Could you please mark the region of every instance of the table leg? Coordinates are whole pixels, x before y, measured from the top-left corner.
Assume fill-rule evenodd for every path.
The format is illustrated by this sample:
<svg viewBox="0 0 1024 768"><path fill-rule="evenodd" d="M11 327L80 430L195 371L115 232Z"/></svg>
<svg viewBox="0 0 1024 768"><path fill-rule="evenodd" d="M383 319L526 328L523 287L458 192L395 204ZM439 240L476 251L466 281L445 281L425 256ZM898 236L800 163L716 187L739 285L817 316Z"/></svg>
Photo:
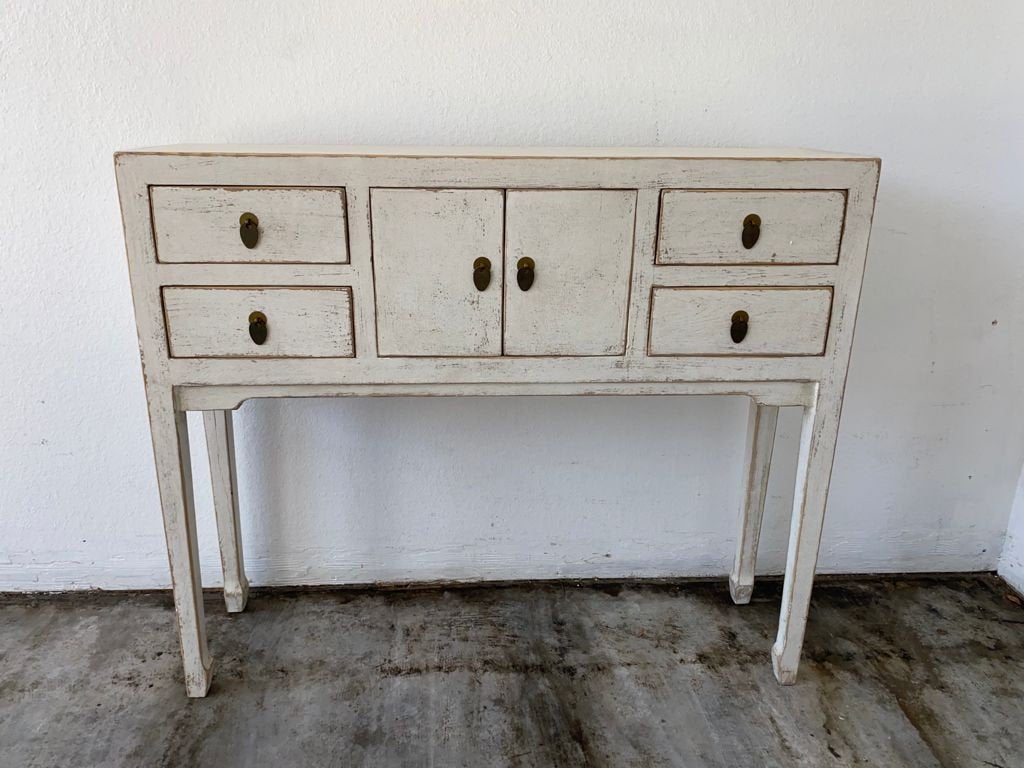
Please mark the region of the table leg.
<svg viewBox="0 0 1024 768"><path fill-rule="evenodd" d="M834 393L819 387L815 404L804 409L799 451L799 457L785 577L777 638L771 650L774 673L780 683L789 684L795 683L805 631L824 518L829 485L836 444L841 403L841 392Z"/></svg>
<svg viewBox="0 0 1024 768"><path fill-rule="evenodd" d="M741 510L740 535L729 583L732 598L735 604L749 604L753 590L756 560L778 416L778 406L759 405L751 398L747 434L745 490Z"/></svg>
<svg viewBox="0 0 1024 768"><path fill-rule="evenodd" d="M187 696L200 697L207 695L212 677L212 663L207 644L198 552L187 421L185 413L174 409L172 390L148 391L148 404L156 467L170 567L178 633L182 653Z"/></svg>
<svg viewBox="0 0 1024 768"><path fill-rule="evenodd" d="M238 487L236 474L232 411L227 410L203 411L214 505L223 573L225 603L229 613L241 612L245 608L249 587L245 573L239 520Z"/></svg>

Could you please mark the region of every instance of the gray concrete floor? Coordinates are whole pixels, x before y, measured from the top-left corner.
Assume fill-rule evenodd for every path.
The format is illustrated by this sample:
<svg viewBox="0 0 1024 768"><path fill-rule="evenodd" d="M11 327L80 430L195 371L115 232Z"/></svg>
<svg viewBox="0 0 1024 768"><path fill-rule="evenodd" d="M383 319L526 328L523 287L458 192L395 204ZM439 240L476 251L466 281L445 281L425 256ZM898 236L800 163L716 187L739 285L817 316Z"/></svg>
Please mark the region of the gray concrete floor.
<svg viewBox="0 0 1024 768"><path fill-rule="evenodd" d="M800 680L794 687L778 687L771 674L768 653L778 619L779 585L762 582L749 606L732 606L724 583L575 586L567 584L408 590L256 591L245 614L227 616L217 593L207 594L207 620L217 670L208 699L185 699L170 598L166 593L96 593L48 597L0 596L0 765L7 766L605 766L1024 766L1024 611L1001 582L989 576L823 582L816 588Z"/></svg>

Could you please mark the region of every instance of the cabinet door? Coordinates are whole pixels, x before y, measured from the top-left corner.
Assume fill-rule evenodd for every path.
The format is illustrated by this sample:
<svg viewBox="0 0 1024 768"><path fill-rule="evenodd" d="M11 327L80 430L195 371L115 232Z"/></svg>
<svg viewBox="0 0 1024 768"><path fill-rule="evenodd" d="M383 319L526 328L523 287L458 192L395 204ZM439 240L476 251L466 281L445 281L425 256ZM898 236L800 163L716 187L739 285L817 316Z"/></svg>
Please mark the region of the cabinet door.
<svg viewBox="0 0 1024 768"><path fill-rule="evenodd" d="M501 354L502 243L503 191L497 190L372 189L371 193L372 245L376 294L378 351L381 356L496 356ZM481 258L489 260L491 280L481 291L474 280L475 263Z"/></svg>
<svg viewBox="0 0 1024 768"><path fill-rule="evenodd" d="M636 194L634 190L527 190L507 192L505 310L504 350L506 355L569 356L623 355L624 351L634 233ZM529 258L534 262L534 282L524 291L517 280L520 260Z"/></svg>

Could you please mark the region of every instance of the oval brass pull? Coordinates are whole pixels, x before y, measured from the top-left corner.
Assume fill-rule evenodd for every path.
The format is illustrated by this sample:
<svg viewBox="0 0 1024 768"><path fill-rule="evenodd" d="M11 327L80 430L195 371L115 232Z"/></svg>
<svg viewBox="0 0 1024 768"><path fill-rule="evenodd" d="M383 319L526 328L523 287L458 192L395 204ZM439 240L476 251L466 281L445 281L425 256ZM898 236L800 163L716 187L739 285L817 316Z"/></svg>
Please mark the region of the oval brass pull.
<svg viewBox="0 0 1024 768"><path fill-rule="evenodd" d="M743 220L742 239L742 243L745 249L752 249L759 239L761 223L760 217L756 214L750 214Z"/></svg>
<svg viewBox="0 0 1024 768"><path fill-rule="evenodd" d="M259 240L259 222L258 218L254 213L246 212L240 216L239 223L239 230L240 238L245 247L249 249L255 248Z"/></svg>
<svg viewBox="0 0 1024 768"><path fill-rule="evenodd" d="M535 264L533 259L529 257L523 257L518 260L517 265L517 281L518 285L523 292L528 291L534 283L535 277Z"/></svg>
<svg viewBox="0 0 1024 768"><path fill-rule="evenodd" d="M249 316L249 334L253 342L258 345L264 344L268 337L268 321L266 315L259 311L254 311Z"/></svg>
<svg viewBox="0 0 1024 768"><path fill-rule="evenodd" d="M478 291L485 291L489 285L491 278L491 263L489 259L485 257L478 257L473 264L473 278L474 284Z"/></svg>
<svg viewBox="0 0 1024 768"><path fill-rule="evenodd" d="M747 335L749 324L749 316L746 311L740 310L732 314L731 323L731 328L730 332L733 342L738 344L742 342Z"/></svg>

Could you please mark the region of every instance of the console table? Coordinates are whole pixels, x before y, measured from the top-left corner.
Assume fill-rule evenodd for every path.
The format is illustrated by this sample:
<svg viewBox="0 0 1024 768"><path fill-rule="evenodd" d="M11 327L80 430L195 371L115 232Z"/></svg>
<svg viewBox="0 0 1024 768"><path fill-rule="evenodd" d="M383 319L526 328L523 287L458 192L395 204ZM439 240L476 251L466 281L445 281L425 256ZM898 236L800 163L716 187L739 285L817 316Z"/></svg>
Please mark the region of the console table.
<svg viewBox="0 0 1024 768"><path fill-rule="evenodd" d="M794 683L802 646L823 520L880 165L878 159L806 150L285 147L185 145L120 152L115 162L187 693L204 697L211 681L198 562L186 412L203 410L228 611L243 611L248 591L240 540L231 412L248 398L383 395L743 395L751 397L745 490L736 560L728 583L735 603L749 602L778 406L804 408L795 496L778 633L770 655L779 682Z"/></svg>

